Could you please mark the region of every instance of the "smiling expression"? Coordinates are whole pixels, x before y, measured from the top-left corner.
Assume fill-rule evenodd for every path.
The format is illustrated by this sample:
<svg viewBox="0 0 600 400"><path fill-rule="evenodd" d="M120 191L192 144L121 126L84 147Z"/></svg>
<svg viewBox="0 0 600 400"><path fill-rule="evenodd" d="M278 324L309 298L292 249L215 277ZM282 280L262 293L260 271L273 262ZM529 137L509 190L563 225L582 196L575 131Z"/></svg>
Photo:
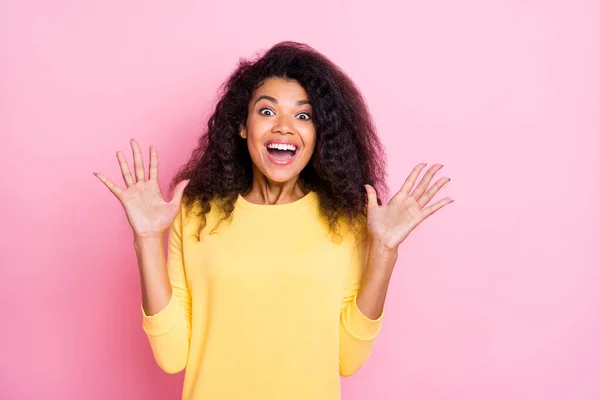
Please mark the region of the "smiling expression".
<svg viewBox="0 0 600 400"><path fill-rule="evenodd" d="M254 165L254 173L260 173L272 182L283 183L296 179L311 159L315 147L316 135L312 111L308 95L304 89L297 81L278 78L268 78L255 91L249 103L248 114L245 126L240 130L240 135L247 140L248 149Z"/></svg>

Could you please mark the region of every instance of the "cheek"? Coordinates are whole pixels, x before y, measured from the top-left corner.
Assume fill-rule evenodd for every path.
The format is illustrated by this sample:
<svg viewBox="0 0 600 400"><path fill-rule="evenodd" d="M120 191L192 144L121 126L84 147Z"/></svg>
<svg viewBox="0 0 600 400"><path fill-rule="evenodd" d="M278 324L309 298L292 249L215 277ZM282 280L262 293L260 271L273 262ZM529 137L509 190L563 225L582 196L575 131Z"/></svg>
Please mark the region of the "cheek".
<svg viewBox="0 0 600 400"><path fill-rule="evenodd" d="M255 124L247 127L247 135L248 147L251 148L255 147L259 145L261 140L261 135L258 133L261 132L260 127Z"/></svg>
<svg viewBox="0 0 600 400"><path fill-rule="evenodd" d="M272 128L272 124L268 120L257 118L252 118L252 117L247 120L247 129L248 139L257 140L261 140L264 135L268 132L270 132Z"/></svg>
<svg viewBox="0 0 600 400"><path fill-rule="evenodd" d="M316 134L314 130L306 133L303 138L303 141L308 151L309 150L310 150L308 155L308 157L312 156L312 154L314 151L316 143Z"/></svg>
<svg viewBox="0 0 600 400"><path fill-rule="evenodd" d="M248 141L248 151L254 163L258 163L262 158L261 149L261 144L260 137L257 137L257 135L251 136L249 134Z"/></svg>

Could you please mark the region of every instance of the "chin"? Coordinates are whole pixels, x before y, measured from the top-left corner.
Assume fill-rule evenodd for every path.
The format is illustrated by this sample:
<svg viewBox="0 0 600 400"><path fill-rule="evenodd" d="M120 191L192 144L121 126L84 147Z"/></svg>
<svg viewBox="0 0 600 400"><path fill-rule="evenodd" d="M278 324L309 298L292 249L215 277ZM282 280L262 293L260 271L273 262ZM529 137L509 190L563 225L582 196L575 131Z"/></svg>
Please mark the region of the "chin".
<svg viewBox="0 0 600 400"><path fill-rule="evenodd" d="M301 171L296 172L294 171L273 171L265 170L267 171L262 171L264 175L269 181L282 184L289 181L297 179Z"/></svg>

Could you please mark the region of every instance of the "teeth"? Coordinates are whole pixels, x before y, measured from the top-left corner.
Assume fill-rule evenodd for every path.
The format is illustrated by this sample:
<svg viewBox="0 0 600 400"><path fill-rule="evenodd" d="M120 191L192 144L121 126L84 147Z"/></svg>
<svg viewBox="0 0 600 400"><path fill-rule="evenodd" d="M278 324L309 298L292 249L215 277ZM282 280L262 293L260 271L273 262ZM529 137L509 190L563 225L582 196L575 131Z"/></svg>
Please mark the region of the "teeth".
<svg viewBox="0 0 600 400"><path fill-rule="evenodd" d="M296 149L297 149L295 145L287 144L273 143L271 143L267 145L268 148L282 150L287 150L296 151Z"/></svg>

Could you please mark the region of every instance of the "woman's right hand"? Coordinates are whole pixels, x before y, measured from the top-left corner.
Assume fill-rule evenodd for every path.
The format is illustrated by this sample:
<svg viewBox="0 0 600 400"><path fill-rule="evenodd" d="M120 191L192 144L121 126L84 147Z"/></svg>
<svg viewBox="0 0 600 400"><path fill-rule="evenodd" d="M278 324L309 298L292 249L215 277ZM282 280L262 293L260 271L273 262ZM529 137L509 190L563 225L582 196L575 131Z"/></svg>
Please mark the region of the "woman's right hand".
<svg viewBox="0 0 600 400"><path fill-rule="evenodd" d="M183 180L175 187L172 200L167 203L163 198L158 182L158 154L155 146L150 146L150 162L148 179L146 179L142 153L139 145L136 140L132 138L131 143L134 159L135 181L131 175L125 156L121 151L117 151L117 156L124 181L127 189L122 189L100 173L94 173L118 199L124 207L127 217L136 237L156 236L163 235L170 227L179 211L184 190L190 180Z"/></svg>

